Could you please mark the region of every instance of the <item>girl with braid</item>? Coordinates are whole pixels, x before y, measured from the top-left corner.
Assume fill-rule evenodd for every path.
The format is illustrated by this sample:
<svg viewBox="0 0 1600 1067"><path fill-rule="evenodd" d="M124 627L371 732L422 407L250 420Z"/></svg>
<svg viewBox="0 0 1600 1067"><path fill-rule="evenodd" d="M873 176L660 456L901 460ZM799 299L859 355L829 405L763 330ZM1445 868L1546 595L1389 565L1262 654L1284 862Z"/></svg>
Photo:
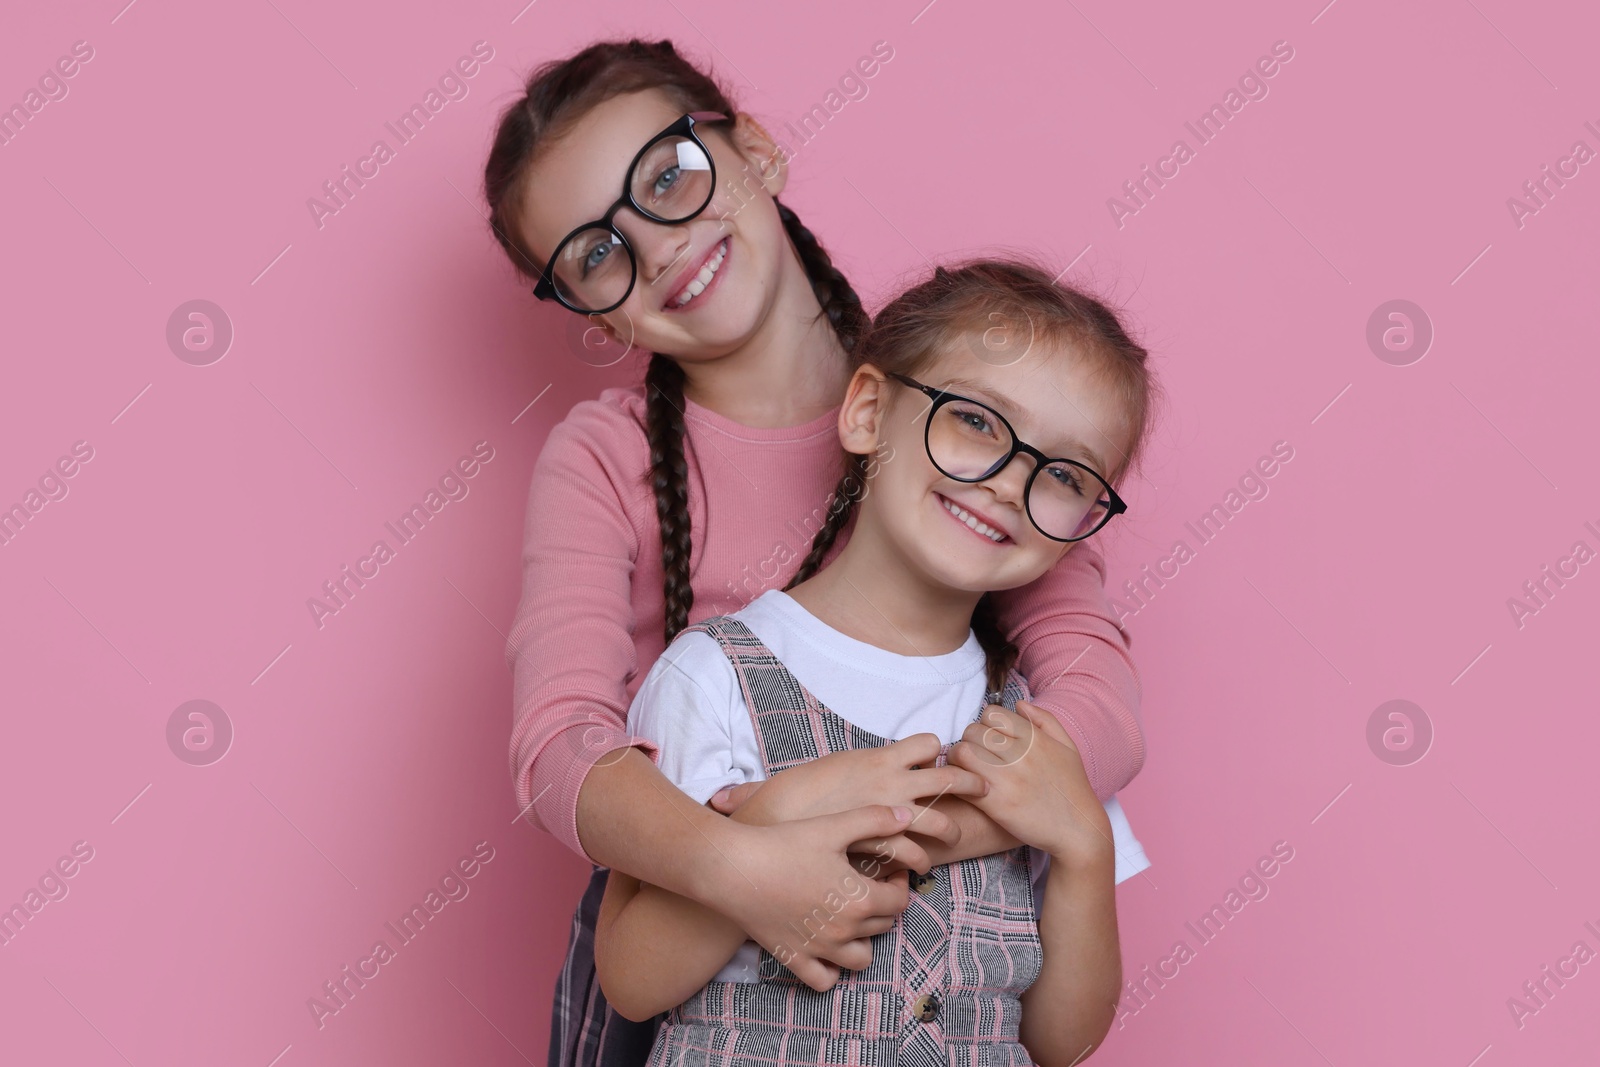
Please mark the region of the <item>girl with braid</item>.
<svg viewBox="0 0 1600 1067"><path fill-rule="evenodd" d="M642 1067L659 1019L634 1024L610 1009L593 971L596 912L612 869L717 910L759 945L774 948L853 867L851 857L888 846L904 870L988 855L1015 846L1011 834L972 801L988 787L975 771L936 762L940 746L928 735L812 761L767 784L750 784L711 799L681 790L658 769L659 746L626 728L628 703L669 641L693 621L734 611L787 577L824 521L837 473L837 421L856 346L870 321L848 281L781 196L788 163L769 133L668 42L606 41L539 68L502 116L484 171L492 233L535 293L585 316L597 328L650 354L642 387L608 389L553 428L535 466L526 514L522 595L505 650L515 683L511 762L518 809L594 866L557 980L550 1051L551 1067ZM1136 672L1103 590L1104 562L1087 545L1035 581L992 598L997 627L1014 644L1037 701L1072 737L1097 797L1109 798L1135 775L1143 759ZM911 896L899 869L868 880L785 963L797 979L818 990L871 961L871 937L891 928ZM828 814L778 822L768 816L794 800L832 801ZM833 551L849 543L849 527L837 530Z"/></svg>
<svg viewBox="0 0 1600 1067"><path fill-rule="evenodd" d="M685 627L652 667L629 709L628 731L657 743L662 773L693 796L722 784L764 779L835 753L877 748L918 733L940 744L936 764L972 770L986 785L966 799L1010 834L1008 850L918 870L908 906L893 927L873 938L870 962L818 992L783 965L809 932L801 923L772 951L750 943L738 925L702 905L614 871L601 904L595 956L610 1005L632 1020L670 1009L655 1041L650 1067L821 1065L1077 1064L1102 1041L1114 1015L1122 981L1115 909L1113 829L1068 735L1054 717L1030 704L1017 653L990 610L992 593L1033 582L1125 508L1114 488L1141 451L1151 388L1145 354L1103 303L1020 261L979 260L935 275L890 303L852 353L857 363L836 423L848 460L827 521L788 587L767 591L742 609ZM1028 352L1002 367L978 356L995 317L1031 327ZM813 905L821 918L865 888L863 877L848 877ZM776 818L794 820L835 811L835 797L793 799ZM862 876L877 877L894 853L887 849L861 862ZM852 518L849 543L819 568Z"/></svg>

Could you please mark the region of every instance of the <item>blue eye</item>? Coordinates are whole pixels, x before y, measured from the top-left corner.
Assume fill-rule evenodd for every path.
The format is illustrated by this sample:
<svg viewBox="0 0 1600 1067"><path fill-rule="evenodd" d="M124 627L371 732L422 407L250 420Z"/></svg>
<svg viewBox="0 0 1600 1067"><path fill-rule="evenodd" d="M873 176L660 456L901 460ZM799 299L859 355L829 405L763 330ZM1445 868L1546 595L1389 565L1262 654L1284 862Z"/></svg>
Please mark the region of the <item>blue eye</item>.
<svg viewBox="0 0 1600 1067"><path fill-rule="evenodd" d="M970 429L983 434L990 434L994 433L994 427L984 412L973 409L962 409L952 405L952 412L963 425Z"/></svg>
<svg viewBox="0 0 1600 1067"><path fill-rule="evenodd" d="M583 268L585 275L599 267L615 248L614 243L607 242L596 245L583 259Z"/></svg>
<svg viewBox="0 0 1600 1067"><path fill-rule="evenodd" d="M1084 494L1083 478L1074 467L1063 465L1053 465L1046 469L1045 473L1060 485L1070 488L1079 495Z"/></svg>
<svg viewBox="0 0 1600 1067"><path fill-rule="evenodd" d="M680 168L675 165L667 168L658 176L653 184L653 188L656 196L661 196L668 192L674 184L676 184L680 176Z"/></svg>

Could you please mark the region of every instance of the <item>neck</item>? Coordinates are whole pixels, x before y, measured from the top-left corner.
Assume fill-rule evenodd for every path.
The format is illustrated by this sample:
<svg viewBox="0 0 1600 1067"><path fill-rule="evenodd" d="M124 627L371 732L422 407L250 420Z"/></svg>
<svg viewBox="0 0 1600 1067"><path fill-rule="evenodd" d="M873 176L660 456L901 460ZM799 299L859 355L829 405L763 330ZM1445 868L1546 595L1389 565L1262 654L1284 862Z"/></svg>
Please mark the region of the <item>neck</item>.
<svg viewBox="0 0 1600 1067"><path fill-rule="evenodd" d="M867 513L861 513L845 547L829 565L789 592L804 608L836 630L858 640L901 655L930 656L954 652L966 641L981 592L951 589L909 566L903 555L892 548L880 534Z"/></svg>
<svg viewBox="0 0 1600 1067"><path fill-rule="evenodd" d="M797 255L790 248L781 276L779 290L761 326L746 343L725 355L704 361L683 361L686 397L744 426L767 427L798 425L817 418L839 405L851 373L848 357L819 303Z"/></svg>

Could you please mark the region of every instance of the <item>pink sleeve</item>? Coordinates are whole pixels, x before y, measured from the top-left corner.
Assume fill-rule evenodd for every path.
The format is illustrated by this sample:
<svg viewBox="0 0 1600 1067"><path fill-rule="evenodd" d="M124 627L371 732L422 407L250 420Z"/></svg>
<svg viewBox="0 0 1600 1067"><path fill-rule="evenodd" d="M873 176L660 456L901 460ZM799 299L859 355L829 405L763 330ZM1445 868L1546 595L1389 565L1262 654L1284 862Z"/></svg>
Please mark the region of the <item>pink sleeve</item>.
<svg viewBox="0 0 1600 1067"><path fill-rule="evenodd" d="M1019 669L1031 687L1034 702L1058 717L1079 749L1089 779L1102 801L1125 787L1139 771L1144 759L1144 740L1138 714L1141 687L1127 637L1114 620L1104 589L1104 562L1097 550L1079 543L1047 574L1026 586L993 595L1000 625L1021 651Z"/></svg>
<svg viewBox="0 0 1600 1067"><path fill-rule="evenodd" d="M510 754L518 810L587 860L578 836L576 815L579 790L589 770L608 753L638 745L655 761L659 750L648 739L628 735L626 683L637 668L630 581L639 547L629 511L638 508L644 487L631 485L604 457L615 454L614 436L635 428L619 425L600 403L583 404L553 429L535 464L525 518L522 594L505 650L513 676L514 715Z"/></svg>

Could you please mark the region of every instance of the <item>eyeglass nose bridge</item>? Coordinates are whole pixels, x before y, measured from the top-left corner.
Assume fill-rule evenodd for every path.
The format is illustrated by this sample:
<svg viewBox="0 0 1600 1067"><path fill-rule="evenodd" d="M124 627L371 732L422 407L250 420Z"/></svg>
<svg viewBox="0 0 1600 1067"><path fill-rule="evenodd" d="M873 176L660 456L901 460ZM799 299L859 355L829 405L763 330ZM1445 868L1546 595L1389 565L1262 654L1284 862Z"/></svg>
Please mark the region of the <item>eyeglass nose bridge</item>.
<svg viewBox="0 0 1600 1067"><path fill-rule="evenodd" d="M682 250L652 274L645 270L639 249L616 222L616 214L627 208L643 225L674 229L686 225L689 220L666 222L653 218L639 210L636 206L623 201L615 204L601 221L610 232L617 237L624 252L632 263L635 282L641 277L649 284L654 284L682 259L684 254Z"/></svg>
<svg viewBox="0 0 1600 1067"><path fill-rule="evenodd" d="M974 481L986 481L996 477L1006 470L1019 455L1027 455L1034 461L1023 488L1025 494L1039 472L1049 464L1049 458L1036 448L1020 441L1012 433L1012 442L1008 454L998 461L983 475Z"/></svg>

